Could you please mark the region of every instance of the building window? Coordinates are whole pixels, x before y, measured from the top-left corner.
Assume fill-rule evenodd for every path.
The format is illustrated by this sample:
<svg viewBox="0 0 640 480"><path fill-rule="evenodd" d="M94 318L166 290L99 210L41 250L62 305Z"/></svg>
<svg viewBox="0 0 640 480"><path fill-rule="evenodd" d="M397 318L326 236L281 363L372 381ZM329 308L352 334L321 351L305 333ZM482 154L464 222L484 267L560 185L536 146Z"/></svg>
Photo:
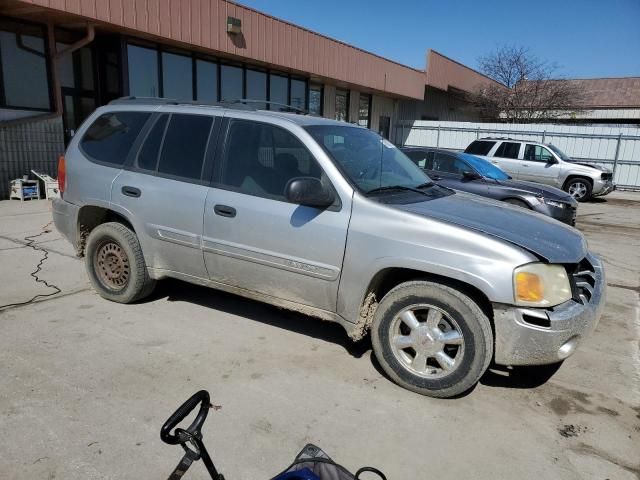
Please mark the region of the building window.
<svg viewBox="0 0 640 480"><path fill-rule="evenodd" d="M49 85L45 35L42 27L1 20L0 25L0 77L0 105L11 108L42 110L51 110L51 101Z"/></svg>
<svg viewBox="0 0 640 480"><path fill-rule="evenodd" d="M322 115L322 86L314 86L309 90L307 79L291 78L287 75L254 69L246 65L236 65L220 64L215 61L198 58L197 54L167 52L161 45L156 48L127 43L129 95L141 97L162 97L185 101L193 100L212 103L218 101L231 102L243 99L253 100L254 105L260 109L267 108L278 111L287 111L293 109L310 109L315 114ZM60 72L64 83L73 81L68 64L62 64Z"/></svg>
<svg viewBox="0 0 640 480"><path fill-rule="evenodd" d="M238 67L226 65L221 65L221 101L233 101L243 99L243 71L241 67Z"/></svg>
<svg viewBox="0 0 640 480"><path fill-rule="evenodd" d="M246 71L246 98L252 100L267 101L267 73L248 69ZM266 103L257 103L254 104L257 108L264 109L266 108Z"/></svg>
<svg viewBox="0 0 640 480"><path fill-rule="evenodd" d="M270 76L269 99L271 102L275 102L284 105L288 105L288 79L282 76L271 74ZM285 110L287 109L281 106L270 105L270 109L275 110Z"/></svg>
<svg viewBox="0 0 640 480"><path fill-rule="evenodd" d="M335 119L342 121L349 121L349 113L348 115L349 107L349 91L345 90L336 89L335 100Z"/></svg>
<svg viewBox="0 0 640 480"><path fill-rule="evenodd" d="M361 92L359 99L358 121L358 125L368 128L370 128L370 119L371 121L370 112L371 102L372 98L371 95L363 94Z"/></svg>
<svg viewBox="0 0 640 480"><path fill-rule="evenodd" d="M127 51L128 61L129 91L129 95L133 96L148 97L156 97L160 96L158 72L158 54L155 50L134 45L128 45Z"/></svg>
<svg viewBox="0 0 640 480"><path fill-rule="evenodd" d="M193 100L192 57L163 52L162 55L162 74L163 80L162 84L163 88L162 97L169 98L185 101L189 101Z"/></svg>
<svg viewBox="0 0 640 480"><path fill-rule="evenodd" d="M306 81L302 80L291 79L290 97L290 105L294 108L304 110L306 107L306 93L307 85Z"/></svg>
<svg viewBox="0 0 640 480"><path fill-rule="evenodd" d="M309 113L314 114L312 115L322 116L323 110L323 91L321 85L311 85L309 88Z"/></svg>
<svg viewBox="0 0 640 480"><path fill-rule="evenodd" d="M196 62L196 76L197 80L196 85L197 96L196 100L200 101L213 103L218 101L218 67L216 63L198 59Z"/></svg>

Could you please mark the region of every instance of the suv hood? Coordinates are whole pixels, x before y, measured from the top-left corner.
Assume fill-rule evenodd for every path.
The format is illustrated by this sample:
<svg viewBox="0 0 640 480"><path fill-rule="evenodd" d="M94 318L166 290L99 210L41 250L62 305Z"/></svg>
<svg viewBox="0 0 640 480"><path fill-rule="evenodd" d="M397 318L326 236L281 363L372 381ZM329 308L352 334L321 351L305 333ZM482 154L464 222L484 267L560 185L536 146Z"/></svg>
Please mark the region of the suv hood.
<svg viewBox="0 0 640 480"><path fill-rule="evenodd" d="M513 206L470 194L457 192L454 194L428 201L402 205L394 204L386 205L415 214L471 229L494 236L523 248L552 263L579 263L587 254L586 242L583 235L575 229L543 215L529 211L517 206Z"/></svg>
<svg viewBox="0 0 640 480"><path fill-rule="evenodd" d="M566 162L572 165L576 165L592 169L599 171L608 173L612 173L612 169L596 164L591 164L583 163L576 161L571 160Z"/></svg>

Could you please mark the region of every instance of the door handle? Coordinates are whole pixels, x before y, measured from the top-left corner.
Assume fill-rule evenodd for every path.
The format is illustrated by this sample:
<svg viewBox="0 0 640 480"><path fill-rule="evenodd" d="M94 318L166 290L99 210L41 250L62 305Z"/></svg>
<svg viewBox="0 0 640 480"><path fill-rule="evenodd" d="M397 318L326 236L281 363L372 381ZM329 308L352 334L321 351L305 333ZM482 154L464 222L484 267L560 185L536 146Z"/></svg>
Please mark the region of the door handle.
<svg viewBox="0 0 640 480"><path fill-rule="evenodd" d="M124 195L136 198L141 196L141 190L135 187L127 186L123 186L121 190Z"/></svg>
<svg viewBox="0 0 640 480"><path fill-rule="evenodd" d="M214 210L215 214L225 217L227 217L232 218L236 216L236 209L232 207L225 205L224 205L219 204L214 206Z"/></svg>

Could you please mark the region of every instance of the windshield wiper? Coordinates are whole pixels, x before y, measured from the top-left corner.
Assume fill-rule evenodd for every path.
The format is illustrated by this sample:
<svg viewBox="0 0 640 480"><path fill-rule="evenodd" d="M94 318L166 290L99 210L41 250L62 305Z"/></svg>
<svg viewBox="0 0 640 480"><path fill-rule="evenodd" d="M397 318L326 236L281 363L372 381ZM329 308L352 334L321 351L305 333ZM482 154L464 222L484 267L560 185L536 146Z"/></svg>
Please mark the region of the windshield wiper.
<svg viewBox="0 0 640 480"><path fill-rule="evenodd" d="M410 187L402 185L393 185L381 187L374 188L366 192L367 195L374 193L389 191L395 191L399 190L404 191L410 191L424 195L430 196L430 194L420 189L431 187L435 185L433 182L427 182L414 187Z"/></svg>

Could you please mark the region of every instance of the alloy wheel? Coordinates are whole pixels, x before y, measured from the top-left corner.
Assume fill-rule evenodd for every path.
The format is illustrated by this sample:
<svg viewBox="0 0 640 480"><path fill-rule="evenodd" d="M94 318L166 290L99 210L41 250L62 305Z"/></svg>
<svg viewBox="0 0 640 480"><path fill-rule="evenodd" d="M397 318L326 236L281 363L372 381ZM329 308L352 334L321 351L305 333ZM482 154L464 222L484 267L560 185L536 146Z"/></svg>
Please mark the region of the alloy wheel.
<svg viewBox="0 0 640 480"><path fill-rule="evenodd" d="M449 375L460 366L464 353L464 338L458 324L444 311L436 306L424 304L407 307L398 314L390 324L389 338L393 354L403 367L413 374L430 379L441 378Z"/></svg>
<svg viewBox="0 0 640 480"><path fill-rule="evenodd" d="M568 192L574 199L579 200L585 197L587 193L588 189L587 185L583 182L573 182L569 187Z"/></svg>

